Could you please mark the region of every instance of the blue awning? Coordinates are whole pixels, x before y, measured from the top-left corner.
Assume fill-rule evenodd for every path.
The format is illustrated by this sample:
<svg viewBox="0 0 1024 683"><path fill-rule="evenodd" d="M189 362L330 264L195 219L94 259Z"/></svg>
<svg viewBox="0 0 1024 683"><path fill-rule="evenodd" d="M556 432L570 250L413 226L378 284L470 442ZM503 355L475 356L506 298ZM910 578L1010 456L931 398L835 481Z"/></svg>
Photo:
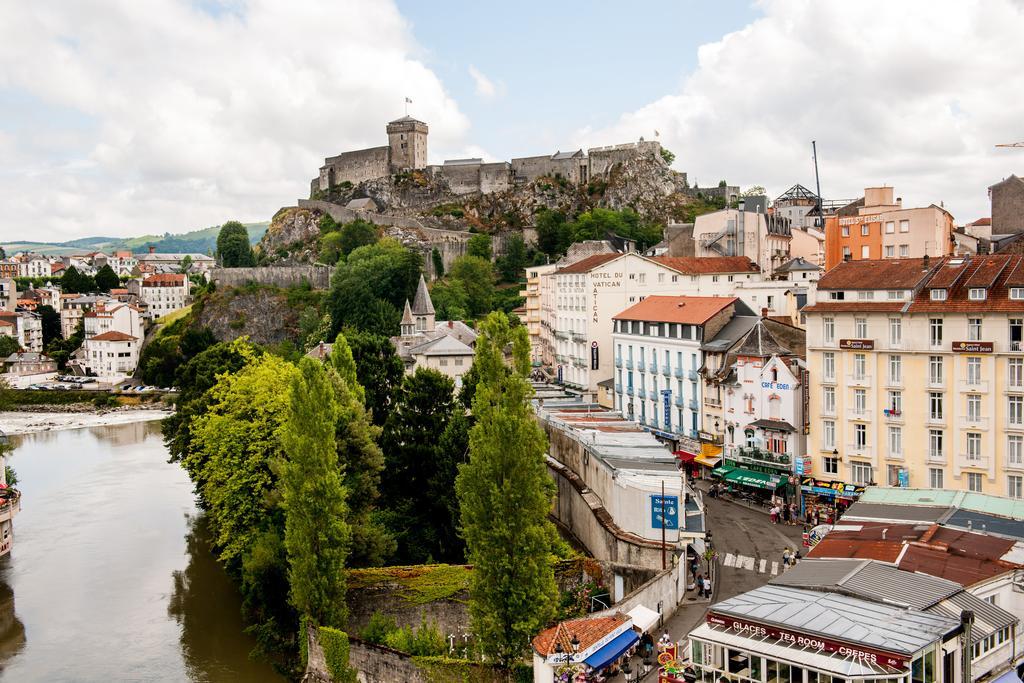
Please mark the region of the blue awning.
<svg viewBox="0 0 1024 683"><path fill-rule="evenodd" d="M638 634L631 628L619 635L587 658L584 663L592 668L600 670L619 657L635 643L639 640Z"/></svg>
<svg viewBox="0 0 1024 683"><path fill-rule="evenodd" d="M990 683L1019 683L1022 679L1017 674L1016 669L1010 669Z"/></svg>

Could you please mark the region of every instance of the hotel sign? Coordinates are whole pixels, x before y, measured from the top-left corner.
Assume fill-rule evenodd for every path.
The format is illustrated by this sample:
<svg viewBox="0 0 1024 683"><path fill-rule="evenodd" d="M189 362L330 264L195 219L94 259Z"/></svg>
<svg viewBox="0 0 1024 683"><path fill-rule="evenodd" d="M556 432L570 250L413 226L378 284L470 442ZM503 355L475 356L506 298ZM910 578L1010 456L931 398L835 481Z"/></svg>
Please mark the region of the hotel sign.
<svg viewBox="0 0 1024 683"><path fill-rule="evenodd" d="M870 339L839 339L839 348L845 350L874 350L874 340Z"/></svg>
<svg viewBox="0 0 1024 683"><path fill-rule="evenodd" d="M768 637L778 640L784 644L825 653L833 653L845 658L852 659L871 665L879 665L904 670L907 665L907 658L903 655L884 651L858 644L850 644L832 640L821 636L803 634L785 629L735 618L710 612L706 618L707 624L725 627L734 631L739 635L757 639Z"/></svg>
<svg viewBox="0 0 1024 683"><path fill-rule="evenodd" d="M994 343L982 341L953 341L951 351L958 353L992 353L994 349Z"/></svg>

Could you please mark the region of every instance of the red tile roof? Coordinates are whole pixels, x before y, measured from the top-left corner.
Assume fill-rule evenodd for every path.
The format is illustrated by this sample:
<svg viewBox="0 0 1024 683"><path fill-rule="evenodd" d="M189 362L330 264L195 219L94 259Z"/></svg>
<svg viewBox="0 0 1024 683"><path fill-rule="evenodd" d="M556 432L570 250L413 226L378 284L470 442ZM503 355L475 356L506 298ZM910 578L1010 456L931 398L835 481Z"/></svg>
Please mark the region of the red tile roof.
<svg viewBox="0 0 1024 683"><path fill-rule="evenodd" d="M585 650L626 623L630 619L625 614L616 613L612 616L579 619L561 622L556 626L543 631L532 640L533 649L541 656L546 657L556 653L555 644L561 644L563 652L571 653L573 636L578 640L579 651Z"/></svg>
<svg viewBox="0 0 1024 683"><path fill-rule="evenodd" d="M919 293L908 309L909 313L928 312L948 313L967 312L1003 312L1024 313L1024 300L1009 300L1009 286L1024 286L1024 256L1018 255L997 254L965 258L961 268L963 274L947 285L948 278L934 279ZM946 300L932 301L929 290L935 286L947 288ZM968 299L970 288L986 288L986 299L978 301ZM950 267L944 264L936 276Z"/></svg>
<svg viewBox="0 0 1024 683"><path fill-rule="evenodd" d="M717 314L735 303L737 297L653 296L648 296L642 301L614 316L614 320L624 320L647 321L692 324L696 325L703 324Z"/></svg>
<svg viewBox="0 0 1024 683"><path fill-rule="evenodd" d="M143 281L143 286L180 286L184 285L186 276L183 274L163 273L165 274L156 274L146 278Z"/></svg>
<svg viewBox="0 0 1024 683"><path fill-rule="evenodd" d="M90 338L93 341L129 341L137 339L134 336L117 331L109 331Z"/></svg>
<svg viewBox="0 0 1024 683"><path fill-rule="evenodd" d="M823 275L818 282L818 290L879 289L905 289L914 288L924 280L929 272L939 263L939 259L931 259L926 269L924 259L884 259L880 260L857 260L840 263Z"/></svg>
<svg viewBox="0 0 1024 683"><path fill-rule="evenodd" d="M744 256L700 257L685 257L657 256L650 259L681 273L690 275L705 274L753 273L761 272L759 266L748 257Z"/></svg>
<svg viewBox="0 0 1024 683"><path fill-rule="evenodd" d="M985 217L975 220L967 225L976 225L980 226L991 225L991 217Z"/></svg>
<svg viewBox="0 0 1024 683"><path fill-rule="evenodd" d="M868 312L899 312L909 303L905 301L900 302L880 301L822 301L801 309L802 313L812 312L819 313Z"/></svg>
<svg viewBox="0 0 1024 683"><path fill-rule="evenodd" d="M620 253L608 253L604 254L596 254L585 258L575 263L558 270L555 274L575 274L588 272L623 255Z"/></svg>

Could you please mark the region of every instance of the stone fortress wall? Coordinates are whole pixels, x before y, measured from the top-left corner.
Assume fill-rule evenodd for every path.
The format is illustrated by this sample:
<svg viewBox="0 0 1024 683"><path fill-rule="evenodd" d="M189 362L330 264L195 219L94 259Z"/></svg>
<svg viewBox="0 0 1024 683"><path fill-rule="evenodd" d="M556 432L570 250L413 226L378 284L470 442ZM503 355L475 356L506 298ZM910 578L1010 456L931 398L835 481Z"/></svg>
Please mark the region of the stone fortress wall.
<svg viewBox="0 0 1024 683"><path fill-rule="evenodd" d="M484 194L504 191L516 185L532 182L542 177L562 177L574 184L585 184L593 178L605 175L617 164L640 158L648 158L663 164L660 142L641 140L637 142L536 156L514 158L507 162L484 162L481 158L445 160L442 165L426 165L428 125L406 116L387 124L389 145L347 152L326 158L317 178L310 184L313 192L326 190L346 182L354 184L409 170L424 170L437 177L443 177L455 195Z"/></svg>

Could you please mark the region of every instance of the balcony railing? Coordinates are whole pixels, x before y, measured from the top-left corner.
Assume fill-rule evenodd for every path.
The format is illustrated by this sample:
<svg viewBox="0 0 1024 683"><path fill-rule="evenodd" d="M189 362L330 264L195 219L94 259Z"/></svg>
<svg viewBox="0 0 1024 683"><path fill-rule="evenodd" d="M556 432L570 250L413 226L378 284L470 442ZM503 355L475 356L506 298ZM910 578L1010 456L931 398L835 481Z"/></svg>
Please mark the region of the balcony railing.
<svg viewBox="0 0 1024 683"><path fill-rule="evenodd" d="M618 393L622 393L622 387L621 383L616 383L615 386L615 392Z"/></svg>
<svg viewBox="0 0 1024 683"><path fill-rule="evenodd" d="M868 458L872 457L872 450L869 445L847 444L847 454Z"/></svg>
<svg viewBox="0 0 1024 683"><path fill-rule="evenodd" d="M654 373L656 374L658 371L658 367L656 361L652 361L648 363L648 368L649 372Z"/></svg>
<svg viewBox="0 0 1024 683"><path fill-rule="evenodd" d="M614 364L615 368L621 368L623 364L623 361L621 357L615 357Z"/></svg>
<svg viewBox="0 0 1024 683"><path fill-rule="evenodd" d="M627 395L632 396L634 395L634 387L631 385L627 387L626 391Z"/></svg>
<svg viewBox="0 0 1024 683"><path fill-rule="evenodd" d="M971 380L959 382L957 388L959 393L988 393L989 389L989 382L980 380L971 382Z"/></svg>
<svg viewBox="0 0 1024 683"><path fill-rule="evenodd" d="M737 449L735 456L737 460L750 463L768 464L785 469L791 469L792 456L788 453L779 453L765 450L755 447L741 447Z"/></svg>
<svg viewBox="0 0 1024 683"><path fill-rule="evenodd" d="M695 411L699 410L699 402L695 399L691 398L688 402L689 409Z"/></svg>
<svg viewBox="0 0 1024 683"><path fill-rule="evenodd" d="M569 333L561 330L555 330L554 336L558 339L563 340L567 340L569 337Z"/></svg>
<svg viewBox="0 0 1024 683"><path fill-rule="evenodd" d="M854 421L872 421L872 410L863 410L851 409L847 411L847 419Z"/></svg>
<svg viewBox="0 0 1024 683"><path fill-rule="evenodd" d="M846 375L846 381L848 385L860 386L867 387L871 385L871 375L867 374L859 374L855 373Z"/></svg>
<svg viewBox="0 0 1024 683"><path fill-rule="evenodd" d="M1009 341L1009 350L1012 352L1021 352L1024 348L1024 342L1020 341Z"/></svg>
<svg viewBox="0 0 1024 683"><path fill-rule="evenodd" d="M946 458L944 454L931 451L926 453L926 463L941 464L945 464Z"/></svg>
<svg viewBox="0 0 1024 683"><path fill-rule="evenodd" d="M682 396L675 396L673 399L673 403L678 407L684 407L686 399Z"/></svg>
<svg viewBox="0 0 1024 683"><path fill-rule="evenodd" d="M706 406L713 407L721 407L721 403L720 399L708 396L704 396L704 402Z"/></svg>
<svg viewBox="0 0 1024 683"><path fill-rule="evenodd" d="M631 370L634 368L633 359L629 358L628 358L624 361L625 365L625 369Z"/></svg>
<svg viewBox="0 0 1024 683"><path fill-rule="evenodd" d="M587 338L585 334L580 332L571 332L571 337L573 341L578 342L584 342Z"/></svg>
<svg viewBox="0 0 1024 683"><path fill-rule="evenodd" d="M958 457L960 467L983 468L987 469L989 465L989 456L982 455L974 456L970 454L960 454Z"/></svg>
<svg viewBox="0 0 1024 683"><path fill-rule="evenodd" d="M966 415L964 416L960 416L959 423L962 428L986 430L989 428L989 420L987 417Z"/></svg>
<svg viewBox="0 0 1024 683"><path fill-rule="evenodd" d="M673 372L674 376L677 378L682 378L683 376L683 369L678 367L676 367Z"/></svg>
<svg viewBox="0 0 1024 683"><path fill-rule="evenodd" d="M646 390L643 388L639 388L636 390L636 394L637 398L643 399L646 398Z"/></svg>
<svg viewBox="0 0 1024 683"><path fill-rule="evenodd" d="M688 376L689 380L693 381L697 381L699 377L699 372L695 369L690 369L688 372Z"/></svg>

